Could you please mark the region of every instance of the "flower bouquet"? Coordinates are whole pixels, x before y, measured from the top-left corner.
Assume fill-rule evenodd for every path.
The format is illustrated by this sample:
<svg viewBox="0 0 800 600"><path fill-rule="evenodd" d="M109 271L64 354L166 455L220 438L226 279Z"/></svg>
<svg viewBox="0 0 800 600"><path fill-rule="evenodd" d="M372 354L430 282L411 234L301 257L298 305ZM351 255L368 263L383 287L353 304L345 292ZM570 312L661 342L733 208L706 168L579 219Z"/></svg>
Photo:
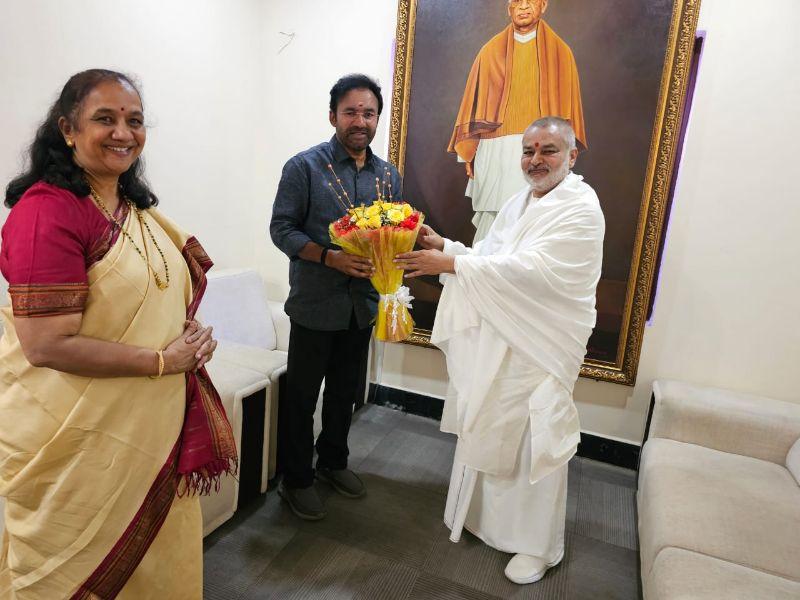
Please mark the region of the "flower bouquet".
<svg viewBox="0 0 800 600"><path fill-rule="evenodd" d="M376 339L383 341L397 342L408 338L415 324L409 313L412 298L408 288L402 285L403 270L397 269L393 261L396 255L413 249L424 215L406 203L392 201L390 182L386 195L386 186L381 186L376 178L377 199L370 205L352 206L347 194L337 177L341 195L329 184L346 211L344 216L330 224L329 231L331 241L347 253L368 258L372 261L375 269L371 282L380 295L376 324Z"/></svg>

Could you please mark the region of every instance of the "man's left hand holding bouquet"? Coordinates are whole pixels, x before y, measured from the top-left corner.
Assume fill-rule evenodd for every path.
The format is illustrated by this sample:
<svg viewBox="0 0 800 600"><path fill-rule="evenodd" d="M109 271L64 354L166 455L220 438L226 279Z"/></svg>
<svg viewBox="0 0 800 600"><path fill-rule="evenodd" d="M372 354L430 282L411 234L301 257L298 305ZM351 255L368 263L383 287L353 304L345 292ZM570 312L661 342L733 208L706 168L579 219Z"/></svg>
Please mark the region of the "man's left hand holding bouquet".
<svg viewBox="0 0 800 600"><path fill-rule="evenodd" d="M374 266L369 258L348 254L341 250L334 250L328 249L323 262L322 253L326 249L322 246L313 242L309 242L299 251L298 256L302 259L314 262L320 262L326 266L335 269L348 276L360 278L371 278L375 271Z"/></svg>

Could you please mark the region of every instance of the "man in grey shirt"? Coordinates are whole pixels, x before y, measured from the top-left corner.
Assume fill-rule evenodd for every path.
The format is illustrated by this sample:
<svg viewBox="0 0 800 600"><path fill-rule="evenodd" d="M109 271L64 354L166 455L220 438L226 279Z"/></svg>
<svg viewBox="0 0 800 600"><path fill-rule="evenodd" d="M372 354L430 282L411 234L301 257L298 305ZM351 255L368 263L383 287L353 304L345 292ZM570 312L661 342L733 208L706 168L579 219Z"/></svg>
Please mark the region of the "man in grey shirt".
<svg viewBox="0 0 800 600"><path fill-rule="evenodd" d="M323 377L325 381L322 414L322 430L316 441L317 454L316 477L331 484L337 492L349 497L358 497L366 493L362 482L347 466L348 449L347 440L354 401L364 393L368 347L379 297L368 279L375 269L368 259L349 255L331 246L328 225L345 214L337 194L357 205L371 203L376 197L376 183L392 190L393 200L401 201L401 180L395 167L375 156L369 146L375 134L383 103L380 86L366 75L355 74L343 77L331 88L329 120L336 133L330 140L300 153L289 160L284 167L273 208L270 232L274 244L290 258L290 293L285 305L291 324L285 400L279 406L278 456L283 478L279 492L298 516L311 521L325 517L325 509L314 487L313 450L313 416Z"/></svg>

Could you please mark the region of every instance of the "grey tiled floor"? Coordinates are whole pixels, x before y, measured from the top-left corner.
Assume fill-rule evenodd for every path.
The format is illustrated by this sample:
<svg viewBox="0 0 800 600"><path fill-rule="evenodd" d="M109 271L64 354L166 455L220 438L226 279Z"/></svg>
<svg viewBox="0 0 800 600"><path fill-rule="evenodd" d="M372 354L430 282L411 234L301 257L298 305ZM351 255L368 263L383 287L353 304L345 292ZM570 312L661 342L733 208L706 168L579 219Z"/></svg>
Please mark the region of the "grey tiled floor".
<svg viewBox="0 0 800 600"><path fill-rule="evenodd" d="M369 493L362 499L352 500L341 497L322 484L317 485L329 511L325 520L309 523L296 518L281 502L274 490L240 512L205 540L205 596L206 600L283 599L484 599L499 598L561 600L638 599L637 542L634 511L635 473L577 457L569 464L566 558L538 583L519 587L506 580L502 572L510 555L498 552L465 531L459 544L450 543L442 518L455 438L439 431L437 422L369 404L355 415L350 435L351 467L363 477Z"/></svg>

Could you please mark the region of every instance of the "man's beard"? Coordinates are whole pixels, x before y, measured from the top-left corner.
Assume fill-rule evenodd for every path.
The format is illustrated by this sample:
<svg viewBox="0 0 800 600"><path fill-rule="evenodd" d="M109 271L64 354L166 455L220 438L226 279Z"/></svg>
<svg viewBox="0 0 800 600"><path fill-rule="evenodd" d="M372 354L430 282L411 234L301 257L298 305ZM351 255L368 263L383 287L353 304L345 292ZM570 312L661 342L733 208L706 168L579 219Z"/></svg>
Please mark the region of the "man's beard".
<svg viewBox="0 0 800 600"><path fill-rule="evenodd" d="M535 194L539 197L544 195L556 187L568 175L570 170L569 161L565 160L558 168L552 170L543 178L536 179L531 175L527 171L523 173L526 180Z"/></svg>
<svg viewBox="0 0 800 600"><path fill-rule="evenodd" d="M353 128L355 129L350 129L345 132L345 143L351 150L361 151L368 147L372 140L373 135L369 129L363 128ZM364 137L357 140L353 138L353 134L360 134L364 134Z"/></svg>

